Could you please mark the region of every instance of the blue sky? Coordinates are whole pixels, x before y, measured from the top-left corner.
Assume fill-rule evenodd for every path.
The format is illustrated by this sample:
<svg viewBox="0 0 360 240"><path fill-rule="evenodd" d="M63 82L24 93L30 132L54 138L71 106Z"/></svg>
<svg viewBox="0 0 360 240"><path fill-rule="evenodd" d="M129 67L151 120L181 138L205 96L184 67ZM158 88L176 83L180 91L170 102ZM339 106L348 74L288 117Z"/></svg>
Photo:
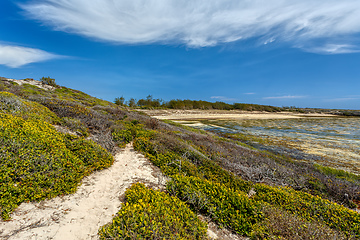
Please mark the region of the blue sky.
<svg viewBox="0 0 360 240"><path fill-rule="evenodd" d="M360 1L356 0L296 0L195 0L189 1L173 0L0 0L0 76L17 79L30 78L39 79L43 76L55 77L57 84L80 90L103 99L113 101L115 97L124 96L126 100L132 97L137 99L144 98L149 94L165 100L180 99L252 103L281 106L360 109Z"/></svg>

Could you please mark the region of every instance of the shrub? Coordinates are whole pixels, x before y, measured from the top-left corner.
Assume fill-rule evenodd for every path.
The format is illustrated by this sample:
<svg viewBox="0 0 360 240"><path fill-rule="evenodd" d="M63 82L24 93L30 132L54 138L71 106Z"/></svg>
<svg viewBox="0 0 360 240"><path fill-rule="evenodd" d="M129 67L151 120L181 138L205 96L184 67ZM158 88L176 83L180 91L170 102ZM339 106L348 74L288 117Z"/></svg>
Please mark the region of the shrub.
<svg viewBox="0 0 360 240"><path fill-rule="evenodd" d="M72 132L73 131L78 134L84 137L88 137L89 136L89 132L88 130L82 122L78 119L73 118L69 117L63 117L62 120L62 124L69 128Z"/></svg>
<svg viewBox="0 0 360 240"><path fill-rule="evenodd" d="M191 211L185 204L175 197L171 197L165 193L146 188L143 184L137 183L126 191L126 195L127 203L122 205L121 209L111 223L100 228L99 233L101 239L206 239L206 233L207 225L198 218L196 214Z"/></svg>
<svg viewBox="0 0 360 240"><path fill-rule="evenodd" d="M300 240L304 239L315 240L333 239L342 240L349 239L344 235L338 232L333 230L326 226L318 222L313 221L311 222L305 221L296 215L287 212L281 209L269 206L264 206L262 210L266 217L264 221L258 223L254 228L254 230L251 234L251 239L283 239Z"/></svg>
<svg viewBox="0 0 360 240"><path fill-rule="evenodd" d="M360 238L360 214L343 206L322 198L318 196L314 196L310 194L284 187L273 187L262 184L257 184L255 187L257 193L254 199L258 201L262 201L283 209L291 213L296 214L308 221L320 221L332 228L343 232L348 237L353 237Z"/></svg>
<svg viewBox="0 0 360 240"><path fill-rule="evenodd" d="M147 131L142 127L145 127L141 124L137 124L139 123L135 120L131 121L122 121L118 123L122 125L124 125L120 128L116 128L112 131L112 135L113 141L119 145L119 146L123 146L128 143L132 142L134 139L143 136L150 137L154 134L153 133L152 131Z"/></svg>
<svg viewBox="0 0 360 240"><path fill-rule="evenodd" d="M49 85L54 87L58 87L59 86L55 83L55 79L48 77L43 77L39 80L44 84Z"/></svg>
<svg viewBox="0 0 360 240"><path fill-rule="evenodd" d="M7 92L0 92L0 113L6 113L18 116L25 118L30 118L42 120L51 123L59 123L60 121L58 117L52 112L47 108L38 103L26 100L19 97L11 93Z"/></svg>
<svg viewBox="0 0 360 240"><path fill-rule="evenodd" d="M70 134L66 134L65 140L65 144L68 149L77 157L83 162L86 168L86 173L90 173L95 170L100 170L108 167L112 165L114 160L111 154L103 148L91 140L86 140L82 137L78 137Z"/></svg>
<svg viewBox="0 0 360 240"><path fill-rule="evenodd" d="M112 157L103 149L91 142L83 139L75 139L71 142L61 133L48 123L37 119L24 119L13 115L0 113L0 214L3 219L9 219L9 213L15 209L19 204L25 201L37 201L61 195L75 192L78 184L84 176L93 170L102 168L108 166L112 163Z"/></svg>
<svg viewBox="0 0 360 240"><path fill-rule="evenodd" d="M263 218L260 208L260 204L248 197L244 192L234 191L221 184L193 177L173 176L173 178L167 185L167 189L171 195L172 194L189 203L194 209L207 214L216 222L222 226L227 227L240 234L244 235L248 235L253 231L253 226Z"/></svg>

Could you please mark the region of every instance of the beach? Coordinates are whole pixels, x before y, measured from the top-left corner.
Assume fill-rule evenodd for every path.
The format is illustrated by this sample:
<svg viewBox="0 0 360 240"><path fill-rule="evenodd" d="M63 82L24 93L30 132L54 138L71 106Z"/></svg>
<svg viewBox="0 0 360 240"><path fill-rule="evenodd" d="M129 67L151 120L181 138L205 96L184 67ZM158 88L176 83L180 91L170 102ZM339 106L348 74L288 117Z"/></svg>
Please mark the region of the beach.
<svg viewBox="0 0 360 240"><path fill-rule="evenodd" d="M189 110L167 109L157 109L153 110L145 109L137 110L145 113L148 115L158 119L179 120L188 120L211 119L292 119L310 117L335 117L335 115L327 114L313 113L309 114L305 114L289 112L262 112L252 111L254 112L235 110Z"/></svg>

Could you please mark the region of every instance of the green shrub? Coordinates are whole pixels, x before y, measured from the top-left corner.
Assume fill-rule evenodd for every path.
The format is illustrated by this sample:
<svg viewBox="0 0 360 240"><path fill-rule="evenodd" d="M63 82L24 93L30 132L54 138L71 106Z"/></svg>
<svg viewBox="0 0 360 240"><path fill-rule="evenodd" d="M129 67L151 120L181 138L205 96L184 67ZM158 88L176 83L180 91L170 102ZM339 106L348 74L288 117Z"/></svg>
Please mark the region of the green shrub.
<svg viewBox="0 0 360 240"><path fill-rule="evenodd" d="M184 203L175 197L171 197L165 193L146 188L143 184L137 183L126 191L126 195L127 203L122 205L121 209L111 223L100 228L99 233L101 239L206 239L206 233L207 225L198 218L196 214L191 211Z"/></svg>
<svg viewBox="0 0 360 240"><path fill-rule="evenodd" d="M75 139L71 142L61 133L48 123L37 119L24 119L20 117L7 114L0 113L0 214L3 219L8 219L11 212L20 204L25 201L38 201L48 198L52 198L59 195L73 193L77 187L82 178L93 170L102 168L108 166L112 163L112 157L103 149L91 142L83 139Z"/></svg>
<svg viewBox="0 0 360 240"><path fill-rule="evenodd" d="M263 216L260 210L260 204L248 197L244 192L234 191L221 184L193 177L186 177L177 175L179 176L173 176L172 180L168 182L167 189L170 193L187 202L195 209L210 216L211 218L221 226L224 226L242 235L249 235L252 231L255 224L263 219Z"/></svg>
<svg viewBox="0 0 360 240"><path fill-rule="evenodd" d="M107 167L111 166L114 160L111 154L103 148L91 140L86 140L82 137L78 137L70 134L66 134L65 143L66 147L77 157L83 162L86 168L86 173L90 173L95 170L100 170Z"/></svg>
<svg viewBox="0 0 360 240"><path fill-rule="evenodd" d="M48 77L43 77L39 80L44 84L49 85L54 87L58 87L59 86L55 83L55 79Z"/></svg>
<svg viewBox="0 0 360 240"><path fill-rule="evenodd" d="M6 113L18 116L25 118L30 118L42 120L51 123L59 123L60 119L52 112L47 108L38 103L26 100L19 97L11 93L7 92L0 92L0 113Z"/></svg>
<svg viewBox="0 0 360 240"><path fill-rule="evenodd" d="M291 188L283 187L273 187L262 184L258 184L254 186L256 190L255 200L265 202L299 216L308 221L320 221L332 228L343 232L346 236L360 238L360 214L343 206L317 196L312 195L301 191L296 191Z"/></svg>
<svg viewBox="0 0 360 240"><path fill-rule="evenodd" d="M136 121L120 121L119 123L123 125L122 128L117 128L112 131L112 135L113 141L119 145L119 146L123 146L128 143L132 142L135 138L138 138L142 136L146 136L148 138L152 136L153 135L153 131L147 131L143 128L144 126Z"/></svg>
<svg viewBox="0 0 360 240"><path fill-rule="evenodd" d="M316 221L309 222L302 219L298 216L287 212L281 209L273 207L267 205L263 207L263 211L266 217L264 221L258 223L254 228L254 230L251 234L251 239L280 239L303 240L301 239L318 240L333 239L342 240L349 239L344 235L325 226L319 222L314 222Z"/></svg>
<svg viewBox="0 0 360 240"><path fill-rule="evenodd" d="M322 166L318 164L314 164L314 167L320 171L321 172L327 175L332 175L340 179L344 179L351 182L356 182L360 184L360 176L343 170L335 169L330 167Z"/></svg>
<svg viewBox="0 0 360 240"><path fill-rule="evenodd" d="M72 132L73 131L78 134L84 137L88 137L89 136L89 132L85 125L78 119L73 118L69 117L63 117L62 120L62 124L69 128Z"/></svg>

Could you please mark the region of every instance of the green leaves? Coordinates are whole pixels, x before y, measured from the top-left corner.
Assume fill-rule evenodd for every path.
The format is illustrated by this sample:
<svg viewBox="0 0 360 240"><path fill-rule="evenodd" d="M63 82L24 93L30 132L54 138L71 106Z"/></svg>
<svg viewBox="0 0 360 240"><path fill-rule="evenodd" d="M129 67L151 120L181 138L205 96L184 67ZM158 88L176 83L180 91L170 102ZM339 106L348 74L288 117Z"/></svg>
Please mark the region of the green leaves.
<svg viewBox="0 0 360 240"><path fill-rule="evenodd" d="M10 214L21 202L28 201L37 201L57 196L63 194L67 194L75 192L77 186L83 177L95 170L110 166L113 161L113 157L105 150L93 142L77 137L72 138L68 135L57 132L55 128L48 123L38 119L24 119L13 115L0 113L0 205L0 214L3 219L8 219Z"/></svg>
<svg viewBox="0 0 360 240"><path fill-rule="evenodd" d="M126 195L127 203L122 205L121 209L111 223L102 227L99 231L100 239L206 239L206 231L207 227L206 223L200 221L196 214L191 211L186 205L176 197L172 197L163 192L153 190L146 188L144 184L137 183L126 191Z"/></svg>
<svg viewBox="0 0 360 240"><path fill-rule="evenodd" d="M261 207L259 203L247 197L245 193L238 191L233 191L222 184L194 177L188 177L177 175L167 184L167 190L172 194L187 202L193 208L200 212L207 214L216 222L221 225L233 230L238 233L244 235L248 235L251 233L253 225L262 220L263 217L260 211Z"/></svg>

